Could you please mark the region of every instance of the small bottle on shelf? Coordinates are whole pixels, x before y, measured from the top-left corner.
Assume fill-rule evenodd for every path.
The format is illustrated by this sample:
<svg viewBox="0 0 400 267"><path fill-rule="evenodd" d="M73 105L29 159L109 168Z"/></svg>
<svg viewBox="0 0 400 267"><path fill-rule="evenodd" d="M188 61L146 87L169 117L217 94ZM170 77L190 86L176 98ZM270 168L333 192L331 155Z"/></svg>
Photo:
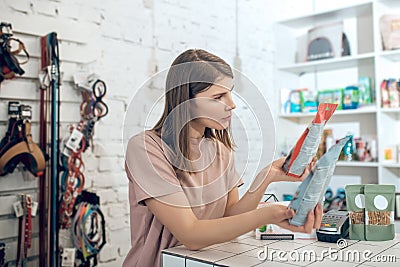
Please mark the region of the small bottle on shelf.
<svg viewBox="0 0 400 267"><path fill-rule="evenodd" d="M347 161L352 161L353 157L354 148L353 147L353 136L350 136L350 138L343 148L344 156L344 160Z"/></svg>

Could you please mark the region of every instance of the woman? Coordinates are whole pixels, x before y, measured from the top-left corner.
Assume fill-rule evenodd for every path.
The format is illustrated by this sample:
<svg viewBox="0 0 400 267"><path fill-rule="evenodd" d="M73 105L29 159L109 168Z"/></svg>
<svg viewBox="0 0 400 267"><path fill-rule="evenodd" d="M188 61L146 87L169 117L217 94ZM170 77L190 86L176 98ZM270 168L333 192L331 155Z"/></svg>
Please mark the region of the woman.
<svg viewBox="0 0 400 267"><path fill-rule="evenodd" d="M294 212L279 204L257 209L256 208L270 182L299 180L285 175L281 169L284 159L277 160L259 172L255 180L262 182L239 199L238 188L243 183L235 169L232 154L234 145L230 133L230 119L235 106L231 94L233 87L233 74L229 65L218 57L203 50L192 49L184 52L175 59L167 75L166 86L165 108L161 118L153 128L131 138L128 144L126 155L126 170L129 181L129 188L131 231L131 241L132 247L124 262L124 266L160 266L160 250L182 244L193 251L214 244L229 241L260 226L272 223L296 232L309 232L320 225L322 210L320 204L311 212L305 225L300 227L291 226L287 220L294 216Z"/></svg>

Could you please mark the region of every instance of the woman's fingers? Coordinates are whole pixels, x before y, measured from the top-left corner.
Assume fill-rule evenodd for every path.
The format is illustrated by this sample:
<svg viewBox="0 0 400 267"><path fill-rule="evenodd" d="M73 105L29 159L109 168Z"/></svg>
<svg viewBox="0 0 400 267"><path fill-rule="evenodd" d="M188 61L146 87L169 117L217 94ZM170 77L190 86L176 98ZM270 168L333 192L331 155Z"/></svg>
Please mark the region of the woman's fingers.
<svg viewBox="0 0 400 267"><path fill-rule="evenodd" d="M315 220L314 215L315 217L314 212L314 210L311 210L308 214L306 224L305 222L304 229L306 233L311 233L312 230L314 225Z"/></svg>
<svg viewBox="0 0 400 267"><path fill-rule="evenodd" d="M315 206L315 210L314 212L315 216L314 227L312 228L319 229L320 227L320 226L322 219L323 211L321 203L318 203L316 207Z"/></svg>

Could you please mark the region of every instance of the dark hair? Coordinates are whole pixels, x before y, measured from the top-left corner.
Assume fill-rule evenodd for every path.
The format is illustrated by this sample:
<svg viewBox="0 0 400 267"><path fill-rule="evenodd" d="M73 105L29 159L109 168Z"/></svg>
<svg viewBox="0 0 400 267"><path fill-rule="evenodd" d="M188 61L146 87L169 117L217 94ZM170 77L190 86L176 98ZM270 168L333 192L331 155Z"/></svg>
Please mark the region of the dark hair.
<svg viewBox="0 0 400 267"><path fill-rule="evenodd" d="M163 140L173 152L174 156L179 158L179 162L183 163L185 158L190 160L189 141L189 127L187 123L190 121L190 111L187 105L179 105L193 98L199 93L205 91L216 82L220 79L227 77L233 78L233 73L231 67L222 59L204 50L198 49L190 49L180 54L173 62L168 72L166 80L166 85L165 104L163 113L160 119L152 129L154 131L161 136ZM225 129L221 130L217 130L206 127L203 137L219 140L229 149L233 149L234 143L231 134L231 127L229 126ZM169 117L172 111L179 106L179 111L173 116ZM184 126L181 122L185 122Z"/></svg>

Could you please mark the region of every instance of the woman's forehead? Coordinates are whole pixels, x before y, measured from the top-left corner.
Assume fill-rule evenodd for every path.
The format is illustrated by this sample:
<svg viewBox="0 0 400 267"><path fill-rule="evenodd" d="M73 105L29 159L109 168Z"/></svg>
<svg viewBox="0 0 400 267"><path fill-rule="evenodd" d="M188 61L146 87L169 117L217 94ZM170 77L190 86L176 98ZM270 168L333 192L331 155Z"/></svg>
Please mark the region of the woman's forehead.
<svg viewBox="0 0 400 267"><path fill-rule="evenodd" d="M198 96L209 96L214 95L220 93L224 93L228 92L232 90L234 85L233 79L229 77L225 77L223 78L218 80L214 82L215 83L206 90L198 94Z"/></svg>

